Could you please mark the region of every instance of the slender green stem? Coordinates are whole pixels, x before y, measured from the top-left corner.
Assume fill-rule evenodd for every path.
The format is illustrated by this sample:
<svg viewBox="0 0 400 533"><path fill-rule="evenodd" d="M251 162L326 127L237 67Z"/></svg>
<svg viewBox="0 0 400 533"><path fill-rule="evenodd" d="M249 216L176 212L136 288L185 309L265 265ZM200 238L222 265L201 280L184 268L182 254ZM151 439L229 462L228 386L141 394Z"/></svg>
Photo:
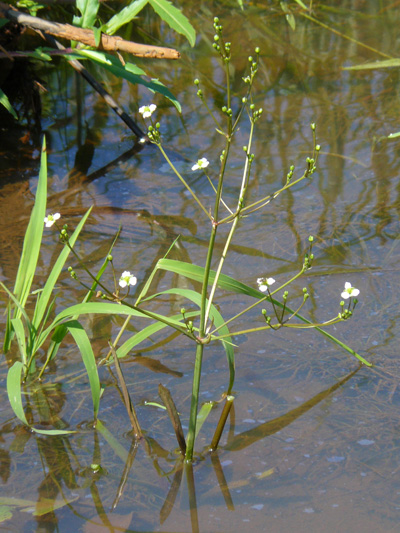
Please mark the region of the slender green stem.
<svg viewBox="0 0 400 533"><path fill-rule="evenodd" d="M195 439L198 405L198 400L199 396L202 362L204 346L203 344L198 344L196 350L195 366L194 371L192 387L192 391L190 412L189 427L186 442L186 460L190 463L193 459L193 455Z"/></svg>
<svg viewBox="0 0 400 533"><path fill-rule="evenodd" d="M173 170L176 175L181 182L190 193L196 202L206 215L209 219L211 218L209 213L202 203L183 177L181 175L171 161L160 143L156 143L159 149L172 170Z"/></svg>
<svg viewBox="0 0 400 533"><path fill-rule="evenodd" d="M263 331L269 329L279 329L283 327L295 329L305 329L320 328L332 325L343 321L342 318L335 317L335 318L323 323L299 324L278 324L276 328L269 325L238 331L232 332L216 337L216 339L221 340L227 337L237 336L246 334L254 332Z"/></svg>
<svg viewBox="0 0 400 533"><path fill-rule="evenodd" d="M236 215L230 230L221 256L220 261L215 274L215 278L211 289L205 316L205 323L207 323L218 282L232 239L238 224L243 203L244 196L246 192L250 170L250 163L249 156L251 149L252 141L254 130L254 122L251 120L251 125L247 150L247 154L246 159L238 201Z"/></svg>

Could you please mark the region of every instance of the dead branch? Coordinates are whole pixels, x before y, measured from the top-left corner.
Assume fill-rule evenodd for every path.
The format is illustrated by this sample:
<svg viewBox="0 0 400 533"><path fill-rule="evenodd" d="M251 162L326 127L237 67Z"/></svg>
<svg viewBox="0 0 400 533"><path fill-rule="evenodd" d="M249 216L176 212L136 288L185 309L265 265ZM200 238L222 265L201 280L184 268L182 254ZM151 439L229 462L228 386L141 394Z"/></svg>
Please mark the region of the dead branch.
<svg viewBox="0 0 400 533"><path fill-rule="evenodd" d="M60 38L77 41L83 44L106 51L123 51L139 57L167 59L178 59L181 54L176 50L162 47L140 44L125 40L118 36L109 36L102 33L99 47L96 46L94 34L92 30L79 28L68 24L64 24L47 21L34 17L13 9L8 5L0 1L0 14L4 17L15 21L22 25L26 26L35 30L43 31Z"/></svg>

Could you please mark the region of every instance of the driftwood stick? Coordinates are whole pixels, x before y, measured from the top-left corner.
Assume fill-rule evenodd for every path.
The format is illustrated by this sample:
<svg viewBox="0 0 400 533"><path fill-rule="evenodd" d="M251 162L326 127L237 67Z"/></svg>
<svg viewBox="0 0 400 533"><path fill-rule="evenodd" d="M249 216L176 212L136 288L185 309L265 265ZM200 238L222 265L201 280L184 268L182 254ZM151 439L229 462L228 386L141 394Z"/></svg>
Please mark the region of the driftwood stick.
<svg viewBox="0 0 400 533"><path fill-rule="evenodd" d="M22 25L51 34L59 38L64 38L70 40L78 41L88 46L97 48L93 31L92 30L79 28L68 24L64 24L47 21L34 17L13 9L8 5L0 1L0 14L4 17L17 22ZM109 36L102 33L98 49L109 51L123 51L139 57L167 59L177 59L181 56L178 51L173 49L162 47L140 44L125 40L118 36Z"/></svg>
<svg viewBox="0 0 400 533"><path fill-rule="evenodd" d="M103 97L107 104L125 123L133 132L138 137L141 144L148 142L147 136L131 117L126 113L103 87L88 71L78 60L68 60L68 62L93 88L95 90ZM65 50L64 46L51 36L45 34L46 39L54 46L61 50Z"/></svg>

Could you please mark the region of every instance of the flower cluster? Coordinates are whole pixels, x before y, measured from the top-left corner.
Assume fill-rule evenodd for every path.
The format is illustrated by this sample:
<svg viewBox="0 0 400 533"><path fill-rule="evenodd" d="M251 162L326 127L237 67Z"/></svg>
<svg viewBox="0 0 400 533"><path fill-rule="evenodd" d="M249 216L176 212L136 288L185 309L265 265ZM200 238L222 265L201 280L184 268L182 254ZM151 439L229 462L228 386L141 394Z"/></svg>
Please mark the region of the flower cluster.
<svg viewBox="0 0 400 533"><path fill-rule="evenodd" d="M257 279L258 287L261 292L266 292L268 289L268 287L275 283L275 279L271 277L269 278L259 278Z"/></svg>
<svg viewBox="0 0 400 533"><path fill-rule="evenodd" d="M196 171L197 170L206 168L209 164L209 162L206 158L202 158L198 160L197 163L192 166L192 171Z"/></svg>
<svg viewBox="0 0 400 533"><path fill-rule="evenodd" d="M49 228L50 227L61 217L60 213L53 213L55 214L50 214L44 218L45 227Z"/></svg>
<svg viewBox="0 0 400 533"><path fill-rule="evenodd" d="M143 106L139 108L139 113L144 117L142 118L147 118L151 117L151 116L157 108L158 107L154 104L151 104L147 106Z"/></svg>
<svg viewBox="0 0 400 533"><path fill-rule="evenodd" d="M130 273L129 271L124 271L121 276L119 280L119 285L122 289L128 286L132 286L136 285L137 281L137 278Z"/></svg>

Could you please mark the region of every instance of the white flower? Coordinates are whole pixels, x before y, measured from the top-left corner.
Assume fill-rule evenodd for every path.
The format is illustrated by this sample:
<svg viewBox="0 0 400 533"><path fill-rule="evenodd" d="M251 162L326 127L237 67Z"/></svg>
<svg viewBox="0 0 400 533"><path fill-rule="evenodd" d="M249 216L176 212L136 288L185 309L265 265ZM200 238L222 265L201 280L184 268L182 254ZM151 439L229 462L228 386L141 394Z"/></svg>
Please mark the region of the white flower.
<svg viewBox="0 0 400 533"><path fill-rule="evenodd" d="M275 283L275 279L271 277L269 278L258 278L257 281L259 287L258 287L261 292L266 292L269 286L270 286Z"/></svg>
<svg viewBox="0 0 400 533"><path fill-rule="evenodd" d="M52 226L55 222L56 221L61 217L60 213L53 213L55 214L50 214L46 217L44 219L45 226L48 228Z"/></svg>
<svg viewBox="0 0 400 533"><path fill-rule="evenodd" d="M358 289L351 286L351 283L347 282L345 284L345 290L341 293L341 297L344 299L347 299L351 297L356 297L358 296L360 292Z"/></svg>
<svg viewBox="0 0 400 533"><path fill-rule="evenodd" d="M124 271L121 276L119 280L119 286L123 288L124 288L129 285L130 285L134 286L137 282L137 278L134 276L128 271Z"/></svg>
<svg viewBox="0 0 400 533"><path fill-rule="evenodd" d="M205 168L209 165L209 161L205 158L202 158L198 160L196 164L192 166L192 171L198 170L204 168Z"/></svg>
<svg viewBox="0 0 400 533"><path fill-rule="evenodd" d="M158 107L154 104L151 104L147 106L143 106L139 108L139 113L142 114L143 118L149 118L157 108Z"/></svg>

